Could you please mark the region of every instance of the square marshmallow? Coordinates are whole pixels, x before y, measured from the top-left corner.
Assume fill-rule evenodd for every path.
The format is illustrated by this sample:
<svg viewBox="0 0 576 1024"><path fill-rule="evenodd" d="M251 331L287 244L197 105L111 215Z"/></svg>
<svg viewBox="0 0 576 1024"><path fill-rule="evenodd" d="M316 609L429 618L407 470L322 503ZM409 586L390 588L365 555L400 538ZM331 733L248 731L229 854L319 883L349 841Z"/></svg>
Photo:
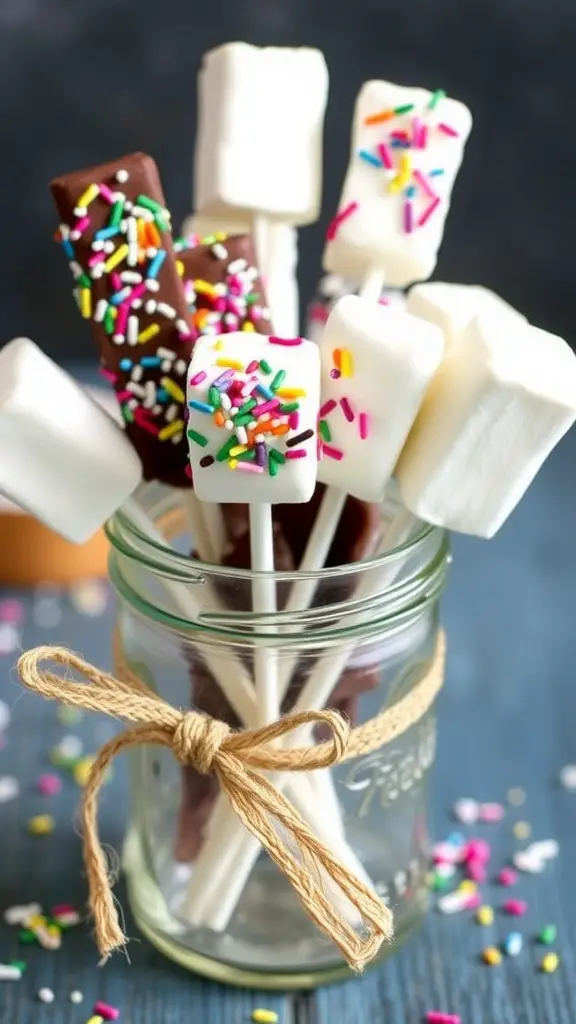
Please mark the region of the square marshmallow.
<svg viewBox="0 0 576 1024"><path fill-rule="evenodd" d="M413 286L408 294L407 308L408 312L440 327L444 334L446 351L459 340L466 328L476 316L492 313L498 314L501 318L526 324L528 319L495 293L479 285L470 285L439 282L426 282Z"/></svg>
<svg viewBox="0 0 576 1024"><path fill-rule="evenodd" d="M316 345L303 339L283 339L244 332L200 338L194 348L188 376L188 432L193 483L197 497L207 502L265 504L301 502L310 501L317 479L317 423L319 407L320 379L319 353Z"/></svg>
<svg viewBox="0 0 576 1024"><path fill-rule="evenodd" d="M380 502L429 384L440 363L444 351L441 330L393 307L387 307L356 296L345 296L337 302L329 316L319 344L321 359L321 401L319 434L322 444L322 457L318 471L318 479L366 501Z"/></svg>
<svg viewBox="0 0 576 1024"><path fill-rule="evenodd" d="M562 339L537 328L490 315L476 318L446 357L431 386L395 471L403 500L411 512L426 521L469 534L492 537L517 504L548 455L576 419L576 356Z"/></svg>
<svg viewBox="0 0 576 1024"><path fill-rule="evenodd" d="M118 426L89 396L79 384L52 361L29 339L19 337L3 348L0 354L0 491L68 540L82 544L116 511L140 483L142 472L140 460Z"/></svg>
<svg viewBox="0 0 576 1024"><path fill-rule="evenodd" d="M448 211L452 189L472 123L471 113L463 103L447 98L433 99L437 95L421 88L406 87L383 81L368 81L361 89L355 106L350 160L337 215L329 229L324 258L324 269L361 282L370 268L382 268L388 286L403 287L430 276L434 269ZM366 120L380 117L387 119L366 124Z"/></svg>
<svg viewBox="0 0 576 1024"><path fill-rule="evenodd" d="M198 82L199 122L195 156L195 206L200 215L221 219L251 217L258 212L297 225L313 222L318 218L321 197L323 124L328 88L328 73L323 55L318 50L307 48L258 47L236 42L223 45L205 55Z"/></svg>

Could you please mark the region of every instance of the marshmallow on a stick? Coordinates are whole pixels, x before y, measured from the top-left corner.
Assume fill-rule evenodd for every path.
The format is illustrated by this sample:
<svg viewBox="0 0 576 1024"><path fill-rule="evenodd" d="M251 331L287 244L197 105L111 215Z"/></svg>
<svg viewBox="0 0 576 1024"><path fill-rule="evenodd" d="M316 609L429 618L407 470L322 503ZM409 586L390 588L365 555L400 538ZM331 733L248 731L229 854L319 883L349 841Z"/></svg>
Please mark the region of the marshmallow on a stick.
<svg viewBox="0 0 576 1024"><path fill-rule="evenodd" d="M576 357L563 339L532 326L512 323L509 318L486 314L473 321L449 353L435 376L395 470L404 504L416 516L449 529L485 537L493 536L515 507L550 452L576 420Z"/></svg>
<svg viewBox="0 0 576 1024"><path fill-rule="evenodd" d="M316 220L319 213L322 172L322 133L328 86L328 75L324 57L318 50L306 48L257 47L233 41L206 53L198 79L199 122L195 158L195 209L206 217L227 218L231 215L241 220L259 214L295 225L307 224Z"/></svg>
<svg viewBox="0 0 576 1024"><path fill-rule="evenodd" d="M406 307L408 312L438 326L442 329L447 350L458 341L468 326L476 316L493 313L512 324L527 323L527 318L495 293L482 286L440 282L424 282L413 286L410 290Z"/></svg>
<svg viewBox="0 0 576 1024"><path fill-rule="evenodd" d="M368 81L361 89L355 106L350 160L337 213L328 229L324 261L325 270L362 282L371 271L379 270L387 285L401 287L429 277L435 266L454 183L472 122L470 112L464 104L446 97L441 89L433 93L421 88L406 87L383 81Z"/></svg>

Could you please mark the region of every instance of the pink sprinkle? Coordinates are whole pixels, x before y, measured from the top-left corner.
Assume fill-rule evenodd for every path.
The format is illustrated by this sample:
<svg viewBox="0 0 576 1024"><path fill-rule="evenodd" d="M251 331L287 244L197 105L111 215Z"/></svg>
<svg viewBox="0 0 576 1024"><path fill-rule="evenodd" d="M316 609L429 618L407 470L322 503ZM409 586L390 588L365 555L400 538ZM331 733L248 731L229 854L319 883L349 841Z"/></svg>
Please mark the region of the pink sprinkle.
<svg viewBox="0 0 576 1024"><path fill-rule="evenodd" d="M85 229L90 225L91 221L90 217L86 215L75 222L72 229L72 232L81 235Z"/></svg>
<svg viewBox="0 0 576 1024"><path fill-rule="evenodd" d="M62 782L59 776L53 773L40 774L37 783L37 789L42 795L47 796L57 795L62 790Z"/></svg>
<svg viewBox="0 0 576 1024"><path fill-rule="evenodd" d="M426 1020L427 1024L461 1024L461 1019L460 1015L444 1013L439 1011L429 1010L426 1015Z"/></svg>
<svg viewBox="0 0 576 1024"><path fill-rule="evenodd" d="M387 170L394 170L394 162L392 154L388 146L383 142L379 142L376 147L377 151L382 163Z"/></svg>
<svg viewBox="0 0 576 1024"><path fill-rule="evenodd" d="M420 143L422 124L420 118L414 116L412 123L412 137L414 148L421 148Z"/></svg>
<svg viewBox="0 0 576 1024"><path fill-rule="evenodd" d="M484 865L481 861L474 859L467 861L466 868L467 877L473 881L479 883L484 883L486 880L486 869Z"/></svg>
<svg viewBox="0 0 576 1024"><path fill-rule="evenodd" d="M517 899L510 899L505 901L502 908L506 914L514 916L523 916L527 913L528 906L525 901Z"/></svg>
<svg viewBox="0 0 576 1024"><path fill-rule="evenodd" d="M118 307L118 311L114 327L114 334L124 335L130 308L129 303L125 302Z"/></svg>
<svg viewBox="0 0 576 1024"><path fill-rule="evenodd" d="M359 416L359 430L360 438L363 440L367 439L369 432L369 418L367 413L362 412Z"/></svg>
<svg viewBox="0 0 576 1024"><path fill-rule="evenodd" d="M355 418L355 415L349 401L346 397L340 398L340 405L345 417L348 422L353 422Z"/></svg>
<svg viewBox="0 0 576 1024"><path fill-rule="evenodd" d="M325 323L328 317L328 310L320 303L314 303L309 307L308 316L310 320Z"/></svg>
<svg viewBox="0 0 576 1024"><path fill-rule="evenodd" d="M239 461L235 467L235 471L239 471L256 474L262 474L264 471L263 467L259 466L254 463L247 462L243 461Z"/></svg>
<svg viewBox="0 0 576 1024"><path fill-rule="evenodd" d="M292 430L297 430L299 426L300 418L300 414L297 410L289 414L289 425Z"/></svg>
<svg viewBox="0 0 576 1024"><path fill-rule="evenodd" d="M93 254L88 260L88 266L91 268L98 264L106 259L106 254L101 251Z"/></svg>
<svg viewBox="0 0 576 1024"><path fill-rule="evenodd" d="M395 140L400 141L406 142L410 141L408 133L404 130L396 130L390 132L390 137Z"/></svg>
<svg viewBox="0 0 576 1024"><path fill-rule="evenodd" d="M122 290L123 284L119 275L117 271L112 271L110 275L113 290L116 292Z"/></svg>
<svg viewBox="0 0 576 1024"><path fill-rule="evenodd" d="M119 1009L101 1001L97 1001L94 1005L93 1011L96 1016L100 1016L105 1020L110 1021L114 1021L118 1019L121 1011Z"/></svg>
<svg viewBox="0 0 576 1024"><path fill-rule="evenodd" d="M146 291L146 286L144 282L142 282L134 287L128 296L126 300L127 304L130 305L137 299L144 295Z"/></svg>
<svg viewBox="0 0 576 1024"><path fill-rule="evenodd" d="M495 823L501 821L505 814L504 808L501 804L495 803L487 803L485 804L481 804L479 810L479 821L487 823Z"/></svg>
<svg viewBox="0 0 576 1024"><path fill-rule="evenodd" d="M275 398L268 401L255 406L250 410L250 414L255 418L262 415L267 412L277 408L280 403L278 399Z"/></svg>
<svg viewBox="0 0 576 1024"><path fill-rule="evenodd" d="M477 908L482 905L482 897L480 893L472 893L467 895L463 903L463 909L469 910Z"/></svg>
<svg viewBox="0 0 576 1024"><path fill-rule="evenodd" d="M446 123L442 122L437 125L438 129L448 136L453 137L459 137L459 132L450 125Z"/></svg>
<svg viewBox="0 0 576 1024"><path fill-rule="evenodd" d="M337 403L334 399L330 399L323 404L319 410L319 414L320 418L324 418L328 415L337 407Z"/></svg>
<svg viewBox="0 0 576 1024"><path fill-rule="evenodd" d="M344 454L342 450L336 448L330 445L324 444L323 447L323 452L327 457L340 461L343 457Z"/></svg>
<svg viewBox="0 0 576 1024"><path fill-rule="evenodd" d="M419 142L419 149L426 149L428 140L428 126L425 124L423 124L421 130Z"/></svg>
<svg viewBox="0 0 576 1024"><path fill-rule="evenodd" d="M515 885L518 880L518 874L512 867L504 867L499 873L497 877L498 883L503 886L508 887Z"/></svg>
<svg viewBox="0 0 576 1024"><path fill-rule="evenodd" d="M437 208L441 201L439 196L436 196L434 200L432 200L428 207L424 211L420 217L418 221L418 227L422 227L425 225Z"/></svg>
<svg viewBox="0 0 576 1024"><path fill-rule="evenodd" d="M420 170L417 169L413 171L413 178L422 189L427 196L432 199L436 198L436 195L427 179Z"/></svg>
<svg viewBox="0 0 576 1024"><path fill-rule="evenodd" d="M56 917L71 914L76 914L77 912L75 907L71 904L64 903L66 904L57 905L51 908L51 916Z"/></svg>
<svg viewBox="0 0 576 1024"><path fill-rule="evenodd" d="M403 209L403 216L404 230L407 235L413 232L413 205L410 200L406 200Z"/></svg>
<svg viewBox="0 0 576 1024"><path fill-rule="evenodd" d="M489 862L491 855L491 848L489 843L482 839L472 839L467 842L465 850L465 861L477 861L484 865Z"/></svg>
<svg viewBox="0 0 576 1024"><path fill-rule="evenodd" d="M285 452L285 457L288 459L297 459L305 457L307 453L305 449L294 449Z"/></svg>
<svg viewBox="0 0 576 1024"><path fill-rule="evenodd" d="M258 369L259 365L258 361L257 360L253 360L247 365L246 369L246 373L253 373Z"/></svg>
<svg viewBox="0 0 576 1024"><path fill-rule="evenodd" d="M129 401L135 397L129 390L123 390L116 393L116 398L120 403Z"/></svg>
<svg viewBox="0 0 576 1024"><path fill-rule="evenodd" d="M101 183L99 186L99 190L100 194L105 201L112 205L114 202L114 195L107 185Z"/></svg>
<svg viewBox="0 0 576 1024"><path fill-rule="evenodd" d="M358 209L359 205L356 201L351 201L344 209L336 214L329 224L327 229L326 238L329 241L333 240L336 236L338 230L343 221L353 214Z"/></svg>
<svg viewBox="0 0 576 1024"><path fill-rule="evenodd" d="M155 436L159 435L159 429L148 420L142 408L138 407L134 412L134 419L138 426Z"/></svg>
<svg viewBox="0 0 576 1024"><path fill-rule="evenodd" d="M100 367L98 373L103 377L111 383L115 383L117 379L117 375L113 373L109 370L104 367Z"/></svg>
<svg viewBox="0 0 576 1024"><path fill-rule="evenodd" d="M387 306L391 305L391 301L389 297L384 295L381 295L377 303L382 305Z"/></svg>
<svg viewBox="0 0 576 1024"><path fill-rule="evenodd" d="M190 385L194 386L200 384L206 379L207 375L205 371L200 371L194 375L190 380Z"/></svg>
<svg viewBox="0 0 576 1024"><path fill-rule="evenodd" d="M24 605L19 601L12 599L6 599L0 603L0 622L18 625L22 623L24 619Z"/></svg>
<svg viewBox="0 0 576 1024"><path fill-rule="evenodd" d="M304 340L300 337L294 338L282 338L275 336L269 336L268 341L272 344L289 347L300 346Z"/></svg>

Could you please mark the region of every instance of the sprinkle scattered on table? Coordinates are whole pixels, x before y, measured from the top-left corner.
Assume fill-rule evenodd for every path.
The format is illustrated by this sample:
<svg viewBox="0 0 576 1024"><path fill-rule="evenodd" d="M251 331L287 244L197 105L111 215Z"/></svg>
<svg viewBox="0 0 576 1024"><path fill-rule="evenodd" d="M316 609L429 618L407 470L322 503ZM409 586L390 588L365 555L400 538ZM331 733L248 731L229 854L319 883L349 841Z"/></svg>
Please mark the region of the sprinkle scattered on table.
<svg viewBox="0 0 576 1024"><path fill-rule="evenodd" d="M576 764L566 764L561 770L559 774L559 782L562 787L568 790L576 790Z"/></svg>
<svg viewBox="0 0 576 1024"><path fill-rule="evenodd" d="M69 1001L74 1004L78 1005L78 1004L82 1003L84 997L82 992L79 990L72 990L69 995Z"/></svg>
<svg viewBox="0 0 576 1024"><path fill-rule="evenodd" d="M53 818L51 815L41 814L30 818L28 822L28 830L31 835L40 836L46 836L52 834L55 828L55 823Z"/></svg>
<svg viewBox="0 0 576 1024"><path fill-rule="evenodd" d="M18 781L15 777L6 775L8 776L0 776L0 804L6 803L14 799L19 795L20 789L20 785Z"/></svg>
<svg viewBox="0 0 576 1024"><path fill-rule="evenodd" d="M53 990L47 987L41 987L38 992L38 999L42 1002L48 1004L54 1002L55 996Z"/></svg>
<svg viewBox="0 0 576 1024"><path fill-rule="evenodd" d="M258 1008L252 1011L252 1021L256 1024L276 1024L279 1018L277 1012L269 1009L262 1008Z"/></svg>
<svg viewBox="0 0 576 1024"><path fill-rule="evenodd" d="M543 957L541 963L541 968L544 973L554 973L557 969L560 963L558 955L554 952L550 952Z"/></svg>

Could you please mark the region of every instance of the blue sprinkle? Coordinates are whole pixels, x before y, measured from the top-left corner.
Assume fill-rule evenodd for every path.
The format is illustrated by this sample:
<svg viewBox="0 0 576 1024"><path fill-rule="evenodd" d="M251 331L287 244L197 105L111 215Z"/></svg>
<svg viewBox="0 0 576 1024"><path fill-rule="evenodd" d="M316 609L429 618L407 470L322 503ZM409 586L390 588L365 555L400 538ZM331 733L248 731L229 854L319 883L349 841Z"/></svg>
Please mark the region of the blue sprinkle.
<svg viewBox="0 0 576 1024"><path fill-rule="evenodd" d="M68 260L73 260L75 257L74 249L69 239L62 239L62 246Z"/></svg>
<svg viewBox="0 0 576 1024"><path fill-rule="evenodd" d="M521 934L517 932L511 932L506 937L503 944L505 952L509 956L517 956L522 951L523 943L523 938Z"/></svg>
<svg viewBox="0 0 576 1024"><path fill-rule="evenodd" d="M162 404L166 403L169 397L167 392L162 388L158 388L156 395L157 401Z"/></svg>
<svg viewBox="0 0 576 1024"><path fill-rule="evenodd" d="M193 399L188 402L189 407L201 412L205 413L210 414L214 413L215 409L212 405Z"/></svg>
<svg viewBox="0 0 576 1024"><path fill-rule="evenodd" d="M109 300L112 305L117 306L119 305L130 295L131 291L130 287L126 287L115 293Z"/></svg>
<svg viewBox="0 0 576 1024"><path fill-rule="evenodd" d="M429 172L428 173L429 177L434 177L439 176L444 174L444 169L440 168L436 169L434 169Z"/></svg>
<svg viewBox="0 0 576 1024"><path fill-rule="evenodd" d="M447 837L446 842L447 844L458 847L465 843L465 836L460 832L457 831L453 832Z"/></svg>
<svg viewBox="0 0 576 1024"><path fill-rule="evenodd" d="M415 186L411 185L405 190L404 194L406 198L412 198L416 196L417 190Z"/></svg>
<svg viewBox="0 0 576 1024"><path fill-rule="evenodd" d="M152 260L147 271L147 279L156 278L166 258L167 254L165 250L159 250L156 256Z"/></svg>
<svg viewBox="0 0 576 1024"><path fill-rule="evenodd" d="M146 368L152 368L160 366L161 362L160 358L157 356L144 356L140 361L142 366Z"/></svg>
<svg viewBox="0 0 576 1024"><path fill-rule="evenodd" d="M131 370L134 364L131 360L127 358L123 358L119 364L119 368L123 371L127 371Z"/></svg>
<svg viewBox="0 0 576 1024"><path fill-rule="evenodd" d="M262 383L258 383L254 390L263 396L270 400L275 398L274 393Z"/></svg>
<svg viewBox="0 0 576 1024"><path fill-rule="evenodd" d="M380 159L373 154L368 151L364 150L360 150L357 155L366 162L376 167L381 167L382 165Z"/></svg>
<svg viewBox="0 0 576 1024"><path fill-rule="evenodd" d="M97 241L110 239L120 233L119 227L107 227L100 230L95 233L94 238Z"/></svg>

